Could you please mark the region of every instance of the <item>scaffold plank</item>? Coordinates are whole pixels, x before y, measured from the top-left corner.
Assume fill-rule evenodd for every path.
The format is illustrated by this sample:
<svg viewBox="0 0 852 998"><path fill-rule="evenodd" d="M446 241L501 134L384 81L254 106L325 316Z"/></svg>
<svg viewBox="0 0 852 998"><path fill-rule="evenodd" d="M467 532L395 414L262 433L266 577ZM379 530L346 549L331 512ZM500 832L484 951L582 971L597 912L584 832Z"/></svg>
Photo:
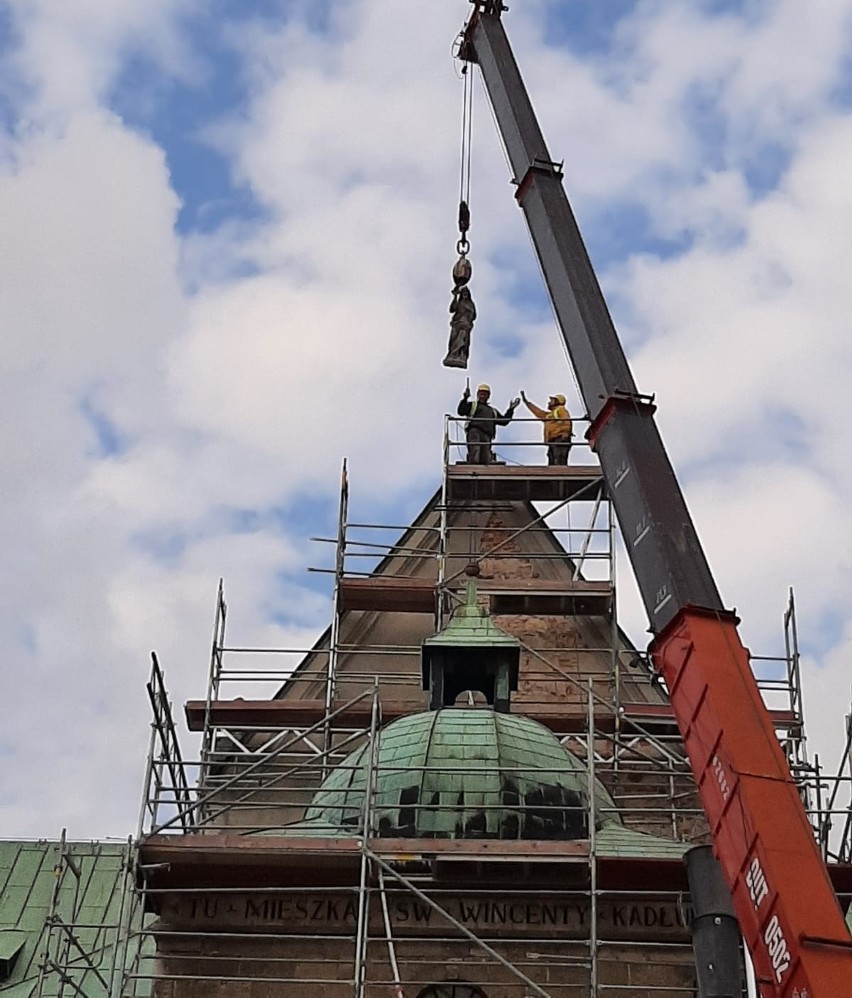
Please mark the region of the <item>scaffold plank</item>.
<svg viewBox="0 0 852 998"><path fill-rule="evenodd" d="M340 884L357 884L360 869L361 841L358 837L342 838L295 836L248 836L212 830L202 835L148 835L139 844L139 864L154 895L167 890L259 885L329 883L330 874ZM515 863L541 864L543 868L555 869L554 863L570 867L590 861L590 840L555 841L533 840L426 839L370 838L367 843L370 850L390 863L430 867L437 875L461 871L468 862L497 867ZM662 891L687 889L684 867L681 858L627 858L598 855L598 888L607 891ZM852 886L852 864L829 864L828 872L837 892L846 895Z"/></svg>
<svg viewBox="0 0 852 998"><path fill-rule="evenodd" d="M461 463L447 466L447 500L497 500L558 501L570 499L594 499L603 485L600 468L596 465L538 466L476 465Z"/></svg>
<svg viewBox="0 0 852 998"><path fill-rule="evenodd" d="M611 583L583 580L521 579L495 579L481 576L476 580L479 592L491 597L491 612L495 614L576 615L606 616L611 612L613 592ZM434 580L383 576L341 578L339 586L339 605L341 610L367 610L421 613L435 613L438 586ZM448 591L460 590L468 578L460 576L445 586Z"/></svg>
<svg viewBox="0 0 852 998"><path fill-rule="evenodd" d="M273 867L283 870L290 865L305 868L304 858L310 855L312 864L318 867L329 864L356 867L361 853L360 840L356 837L278 836L274 835L250 836L212 830L205 835L175 835L151 834L140 841L140 866L161 877L187 868L208 869L227 867ZM390 861L405 862L431 861L439 858L476 859L482 861L533 860L574 862L578 858L588 858L588 840L566 842L527 840L376 838L368 840L370 849Z"/></svg>
<svg viewBox="0 0 852 998"><path fill-rule="evenodd" d="M436 589L434 580L383 576L361 577L345 577L340 580L339 591L339 607L341 611L358 610L374 610L419 613L434 613L436 609Z"/></svg>
<svg viewBox="0 0 852 998"><path fill-rule="evenodd" d="M674 734L678 733L674 711L669 703L635 702L621 702L620 709L623 720L639 728L644 728L657 734ZM773 709L768 712L776 729L787 729L802 723L794 712L787 709Z"/></svg>
<svg viewBox="0 0 852 998"><path fill-rule="evenodd" d="M315 726L326 717L325 701L317 699L291 700L214 700L210 705L210 723L212 727L254 729L301 729ZM528 702L517 702L517 710L558 734L576 734L585 732L587 727L587 713L575 704L536 704ZM675 734L677 730L674 714L670 705L663 703L637 703L621 703L620 709L622 725L634 730L646 730L656 735ZM359 702L339 711L334 718L333 727L343 729L369 728L371 716L371 703ZM382 701L382 723L386 725L404 716L426 709L425 697L417 700ZM189 700L184 707L188 730L196 732L204 731L207 703L202 700ZM777 729L795 726L796 718L790 710L770 710L770 715ZM605 734L615 731L615 713L596 717L596 729Z"/></svg>
<svg viewBox="0 0 852 998"><path fill-rule="evenodd" d="M297 729L315 726L326 717L326 709L324 700L216 700L210 704L210 724L215 727L230 728L248 728ZM587 712L576 704L536 704L525 702L517 705L519 711L558 734L575 734L585 732L587 723ZM371 704L357 703L338 712L333 721L334 728L349 729L369 728ZM426 709L425 698L417 701L383 701L381 706L382 722L385 726L398 718ZM207 703L201 699L185 702L185 714L188 727L190 731L203 731L207 712ZM614 731L614 714L597 718L598 727L605 731Z"/></svg>
<svg viewBox="0 0 852 998"><path fill-rule="evenodd" d="M612 611L613 601L613 589L609 583L578 580L571 582L534 579L492 583L486 580L481 583L480 590L491 595L491 612L496 615L520 615L599 616L608 617Z"/></svg>

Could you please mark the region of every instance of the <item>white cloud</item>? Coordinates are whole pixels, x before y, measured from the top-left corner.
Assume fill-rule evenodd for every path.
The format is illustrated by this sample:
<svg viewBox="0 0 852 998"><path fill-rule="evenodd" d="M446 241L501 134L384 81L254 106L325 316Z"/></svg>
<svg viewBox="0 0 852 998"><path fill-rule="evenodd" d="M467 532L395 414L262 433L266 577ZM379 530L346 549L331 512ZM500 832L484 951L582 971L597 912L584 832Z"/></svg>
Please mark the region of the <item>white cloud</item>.
<svg viewBox="0 0 852 998"><path fill-rule="evenodd" d="M15 74L26 95L22 120L26 125L38 127L44 120L59 125L68 114L103 100L130 58L141 55L152 61L161 71L182 79L197 78L203 74L203 66L181 31L182 20L198 9L198 0L155 0L142 6L131 0L77 0L72 4L57 0L7 0L11 22L19 43L12 53L6 71L9 77Z"/></svg>

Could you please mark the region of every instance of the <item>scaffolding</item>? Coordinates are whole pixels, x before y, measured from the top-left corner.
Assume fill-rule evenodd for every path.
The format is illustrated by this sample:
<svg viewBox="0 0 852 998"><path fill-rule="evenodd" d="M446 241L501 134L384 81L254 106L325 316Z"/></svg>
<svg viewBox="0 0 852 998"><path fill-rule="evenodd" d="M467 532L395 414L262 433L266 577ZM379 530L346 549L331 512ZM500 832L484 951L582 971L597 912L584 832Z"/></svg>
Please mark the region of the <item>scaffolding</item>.
<svg viewBox="0 0 852 998"><path fill-rule="evenodd" d="M457 995L649 998L651 994L693 998L694 974L682 849L708 841L708 830L664 687L617 626L613 519L600 470L577 444L568 468L503 463L476 467L458 461L459 421L446 418L442 487L411 526L350 522L348 469L343 465L336 536L315 539L332 547L332 625L311 649L228 646L224 590L218 589L206 698L185 704L188 728L201 736L197 760L182 755L160 665L154 657L149 688L153 719L136 863L135 903L154 920L142 930L133 972L124 974L124 995L201 996L214 980L223 998L265 983L276 995L379 996ZM447 620L471 575L492 614L521 641L523 659L512 712L539 722L575 761L584 790L576 802L539 801L540 820L582 821L587 833L571 840L401 836L388 830L387 787L458 775L458 767L434 758L402 761L386 758L382 733L424 707L419 643ZM849 863L850 821L842 772L832 784L806 751L793 592L783 617L784 649L779 655L752 658L757 677L825 855ZM417 798L405 802L407 820L416 829L469 805ZM486 816L528 806L484 790L476 807ZM505 772L547 785L554 773L545 760ZM331 822L321 803L341 793L348 802ZM829 846L832 815L845 821L839 847ZM455 707L475 711L483 705L469 693ZM841 770L850 766L850 737Z"/></svg>
<svg viewBox="0 0 852 998"><path fill-rule="evenodd" d="M144 929L145 917L139 896L133 888L132 879L136 866L135 849L131 839L121 847L101 842L69 842L64 828L55 849L52 889L41 936L37 943L38 965L35 983L26 993L36 998L70 998L77 995L93 998L149 998L152 986L150 979L142 979L137 987L132 981L151 941Z"/></svg>
<svg viewBox="0 0 852 998"><path fill-rule="evenodd" d="M337 765L337 777L351 782L357 771L363 783L363 800L345 838L318 839L310 811L271 830L252 806L283 814L293 788L279 783L276 803L267 797L279 775L256 783L254 773L269 771L265 752L204 793L207 815L214 815L213 798L241 818L186 834L187 824L174 815L147 830L142 840L140 893L145 908L161 916L149 933L159 957L149 968L151 984L187 987L227 981L235 989L260 980L295 989L291 993L369 996L391 993L415 995L454 968L488 994L578 996L587 994L590 980L618 995L650 995L651 975L643 988L639 969L652 953L655 981L662 965L682 984L669 993L691 995L691 955L680 860L672 855L637 898L636 888L618 884L618 860L597 855L596 831L614 805L596 798L596 788L605 787L606 765L597 746L596 698L588 687L586 736L575 731L573 750L585 766L586 800L589 841L566 843L464 839L452 841L390 838L381 832L382 794L378 785L392 776L412 777L412 767L380 763L381 701L377 687L369 699L370 720L357 759ZM630 938L629 920L638 910L662 920L669 938L650 942ZM240 836L227 835L228 864L213 879L204 879L217 857L224 864L222 834L238 828ZM315 773L313 797L322 792L324 765L305 761L301 771ZM626 952L635 958L634 981L617 981ZM506 931L521 919L542 927L517 939ZM247 881L231 888L233 867L255 871ZM432 812L444 805L420 801L411 805L413 812ZM309 915L325 916L325 932L310 931ZM505 802L483 800L479 808L504 808ZM547 764L526 777L548 778ZM161 777L150 785L163 794L167 781ZM539 810L556 812L561 805L541 804ZM305 884L305 863L313 867Z"/></svg>
<svg viewBox="0 0 852 998"><path fill-rule="evenodd" d="M816 823L818 838L825 859L840 864L852 864L852 704L845 718L845 742L836 773L833 777L825 777L817 759L815 762L817 812L820 820Z"/></svg>

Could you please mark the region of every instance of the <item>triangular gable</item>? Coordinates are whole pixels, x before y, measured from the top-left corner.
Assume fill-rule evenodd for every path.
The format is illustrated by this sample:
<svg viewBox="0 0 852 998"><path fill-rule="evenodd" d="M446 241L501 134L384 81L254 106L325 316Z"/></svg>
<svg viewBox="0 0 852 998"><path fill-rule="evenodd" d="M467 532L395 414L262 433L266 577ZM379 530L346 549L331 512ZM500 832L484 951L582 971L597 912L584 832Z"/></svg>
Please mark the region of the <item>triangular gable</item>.
<svg viewBox="0 0 852 998"><path fill-rule="evenodd" d="M646 675L632 675L627 665L636 650L606 614L558 615L514 612L494 616L497 623L533 649L522 656L520 689L513 699L518 703L546 702L582 706L589 678L600 698L610 701L614 670L613 646L620 651L621 700L663 702L660 690L648 683ZM472 561L479 563L481 592L497 586L533 591L550 587L551 591L571 588L578 574L575 563L530 501L514 500L452 505L447 509L448 555L444 576L461 592L467 580L463 568ZM383 698L410 703L412 711L426 708L422 689L419 650L422 640L434 633L434 617L432 613L379 609L344 609L337 626L336 704L342 704L371 687L377 675ZM438 490L370 575L368 586L382 579L407 585L421 582L425 593L437 579L442 496ZM332 628L328 628L276 696L281 699L323 699Z"/></svg>

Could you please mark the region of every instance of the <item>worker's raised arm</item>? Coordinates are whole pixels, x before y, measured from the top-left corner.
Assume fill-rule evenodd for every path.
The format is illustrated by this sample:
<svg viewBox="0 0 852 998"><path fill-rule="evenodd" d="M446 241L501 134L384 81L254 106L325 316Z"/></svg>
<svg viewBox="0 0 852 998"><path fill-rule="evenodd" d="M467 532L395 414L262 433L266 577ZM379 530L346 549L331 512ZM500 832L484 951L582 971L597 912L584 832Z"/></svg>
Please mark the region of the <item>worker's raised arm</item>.
<svg viewBox="0 0 852 998"><path fill-rule="evenodd" d="M468 416L471 414L472 404L470 401L470 390L467 386L457 407L457 414L461 416Z"/></svg>
<svg viewBox="0 0 852 998"><path fill-rule="evenodd" d="M498 425L504 426L509 424L514 414L514 412L520 401L519 397L512 400L511 399L504 415L499 418L495 419L495 423Z"/></svg>
<svg viewBox="0 0 852 998"><path fill-rule="evenodd" d="M524 392L522 390L520 396L528 410L535 416L540 419L546 419L549 413L528 400Z"/></svg>

